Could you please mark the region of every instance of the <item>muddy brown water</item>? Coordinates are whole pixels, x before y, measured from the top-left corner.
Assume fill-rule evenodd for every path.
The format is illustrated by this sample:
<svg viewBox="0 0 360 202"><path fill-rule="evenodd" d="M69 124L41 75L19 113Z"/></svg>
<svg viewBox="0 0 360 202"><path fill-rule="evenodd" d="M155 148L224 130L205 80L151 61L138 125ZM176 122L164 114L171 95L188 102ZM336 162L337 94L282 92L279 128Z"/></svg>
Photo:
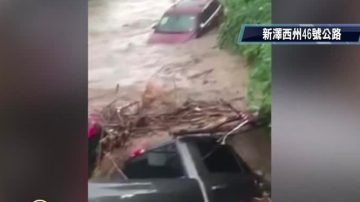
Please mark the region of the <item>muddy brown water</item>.
<svg viewBox="0 0 360 202"><path fill-rule="evenodd" d="M171 5L172 1L168 0L89 0L89 22L88 50L89 58L88 87L89 112L100 108L117 98L123 101L128 102L141 99L142 94L150 79L161 83L162 87L172 92L167 97L181 103L188 98L205 100L224 99L230 99L244 96L248 72L244 61L239 57L217 48L216 44L217 30L213 30L202 37L182 44L163 45L157 44L151 45L147 44L147 40L152 32L152 26L161 16L166 9ZM244 107L243 101L238 106ZM207 71L207 74L200 74Z"/></svg>
<svg viewBox="0 0 360 202"><path fill-rule="evenodd" d="M189 96L202 99L225 98L231 98L244 95L244 87L246 83L247 73L244 63L240 58L216 48L216 29L200 38L183 44L171 45L147 45L147 40L152 32L152 25L160 18L163 13L172 3L168 0L90 0L89 5L89 71L88 75L89 89L89 109L99 108L116 97L121 97L125 100L134 100L139 98L150 78L155 77L169 87L176 87L182 97ZM213 68L211 73L194 79L188 78L196 74ZM114 92L118 85L118 92Z"/></svg>

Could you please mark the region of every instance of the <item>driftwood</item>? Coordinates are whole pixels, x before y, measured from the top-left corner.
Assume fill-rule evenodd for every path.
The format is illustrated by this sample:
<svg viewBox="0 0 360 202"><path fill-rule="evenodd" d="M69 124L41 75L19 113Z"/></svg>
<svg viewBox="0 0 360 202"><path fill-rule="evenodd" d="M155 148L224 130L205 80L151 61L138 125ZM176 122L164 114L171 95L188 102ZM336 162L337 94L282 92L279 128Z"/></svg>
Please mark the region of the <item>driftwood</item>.
<svg viewBox="0 0 360 202"><path fill-rule="evenodd" d="M226 133L231 131L245 120L251 122L255 120L250 113L244 112L234 107L228 102L221 100L214 102L209 102L189 100L173 111L164 113L156 113L147 111L140 102L134 102L118 107L115 101L103 108L99 113L100 119L100 125L103 130L103 134L100 141L101 152L104 153L110 152L114 149L121 147L126 147L131 138L136 138L163 132L169 133L169 135L178 136L190 134L207 133Z"/></svg>
<svg viewBox="0 0 360 202"><path fill-rule="evenodd" d="M211 74L209 73L213 72L214 69L210 69L203 71L190 76L187 78L193 79L206 75Z"/></svg>
<svg viewBox="0 0 360 202"><path fill-rule="evenodd" d="M231 117L225 117L225 120L220 120L219 122L211 123L215 125L209 127L203 128L190 129L186 130L186 129L172 132L172 135L177 136L189 134L209 133L223 132L228 130L220 127L223 126L229 123L240 120L239 119L239 116L233 116Z"/></svg>

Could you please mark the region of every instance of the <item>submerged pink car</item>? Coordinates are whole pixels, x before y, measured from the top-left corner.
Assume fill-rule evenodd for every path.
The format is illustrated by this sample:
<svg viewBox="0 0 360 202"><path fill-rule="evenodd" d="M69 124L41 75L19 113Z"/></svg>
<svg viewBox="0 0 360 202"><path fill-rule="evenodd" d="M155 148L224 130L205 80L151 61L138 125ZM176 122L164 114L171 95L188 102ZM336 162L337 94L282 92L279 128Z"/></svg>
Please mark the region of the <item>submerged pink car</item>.
<svg viewBox="0 0 360 202"><path fill-rule="evenodd" d="M153 26L154 32L149 39L149 43L180 43L185 42L191 39L199 37L206 32L214 27L219 23L220 19L223 14L223 7L218 0L182 0L170 7L165 13L157 24Z"/></svg>

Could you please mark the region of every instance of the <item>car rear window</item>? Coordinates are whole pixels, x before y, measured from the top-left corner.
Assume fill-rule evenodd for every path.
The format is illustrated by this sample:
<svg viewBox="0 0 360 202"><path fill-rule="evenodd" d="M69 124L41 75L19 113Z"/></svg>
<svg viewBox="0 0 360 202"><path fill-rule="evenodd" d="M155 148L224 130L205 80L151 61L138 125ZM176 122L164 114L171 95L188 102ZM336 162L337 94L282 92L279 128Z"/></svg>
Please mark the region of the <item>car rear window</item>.
<svg viewBox="0 0 360 202"><path fill-rule="evenodd" d="M196 21L196 17L192 15L166 15L161 18L161 19L157 26L155 31L157 32L174 33L179 33L190 32L194 30L195 29Z"/></svg>
<svg viewBox="0 0 360 202"><path fill-rule="evenodd" d="M130 179L136 179L159 178L176 178L184 176L183 167L179 156L175 144L170 144L152 150L145 153L144 154L133 159L128 162L123 170L125 175Z"/></svg>
<svg viewBox="0 0 360 202"><path fill-rule="evenodd" d="M230 147L226 145L221 145L215 142L211 141L200 141L196 143L199 149L199 151L203 160L204 165L205 165L209 172L214 173L222 173L226 172L237 173L241 173L245 171L240 161Z"/></svg>

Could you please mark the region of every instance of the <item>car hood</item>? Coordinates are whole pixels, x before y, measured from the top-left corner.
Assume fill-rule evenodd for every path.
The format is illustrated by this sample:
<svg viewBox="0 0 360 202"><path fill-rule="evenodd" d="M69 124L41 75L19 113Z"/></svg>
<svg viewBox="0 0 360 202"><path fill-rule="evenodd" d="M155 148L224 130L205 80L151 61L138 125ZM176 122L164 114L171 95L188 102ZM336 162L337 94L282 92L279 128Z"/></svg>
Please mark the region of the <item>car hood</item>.
<svg viewBox="0 0 360 202"><path fill-rule="evenodd" d="M155 33L157 32L153 33L148 42L151 43L182 43L190 40L191 39L195 38L195 36L196 36L194 32L184 33Z"/></svg>

